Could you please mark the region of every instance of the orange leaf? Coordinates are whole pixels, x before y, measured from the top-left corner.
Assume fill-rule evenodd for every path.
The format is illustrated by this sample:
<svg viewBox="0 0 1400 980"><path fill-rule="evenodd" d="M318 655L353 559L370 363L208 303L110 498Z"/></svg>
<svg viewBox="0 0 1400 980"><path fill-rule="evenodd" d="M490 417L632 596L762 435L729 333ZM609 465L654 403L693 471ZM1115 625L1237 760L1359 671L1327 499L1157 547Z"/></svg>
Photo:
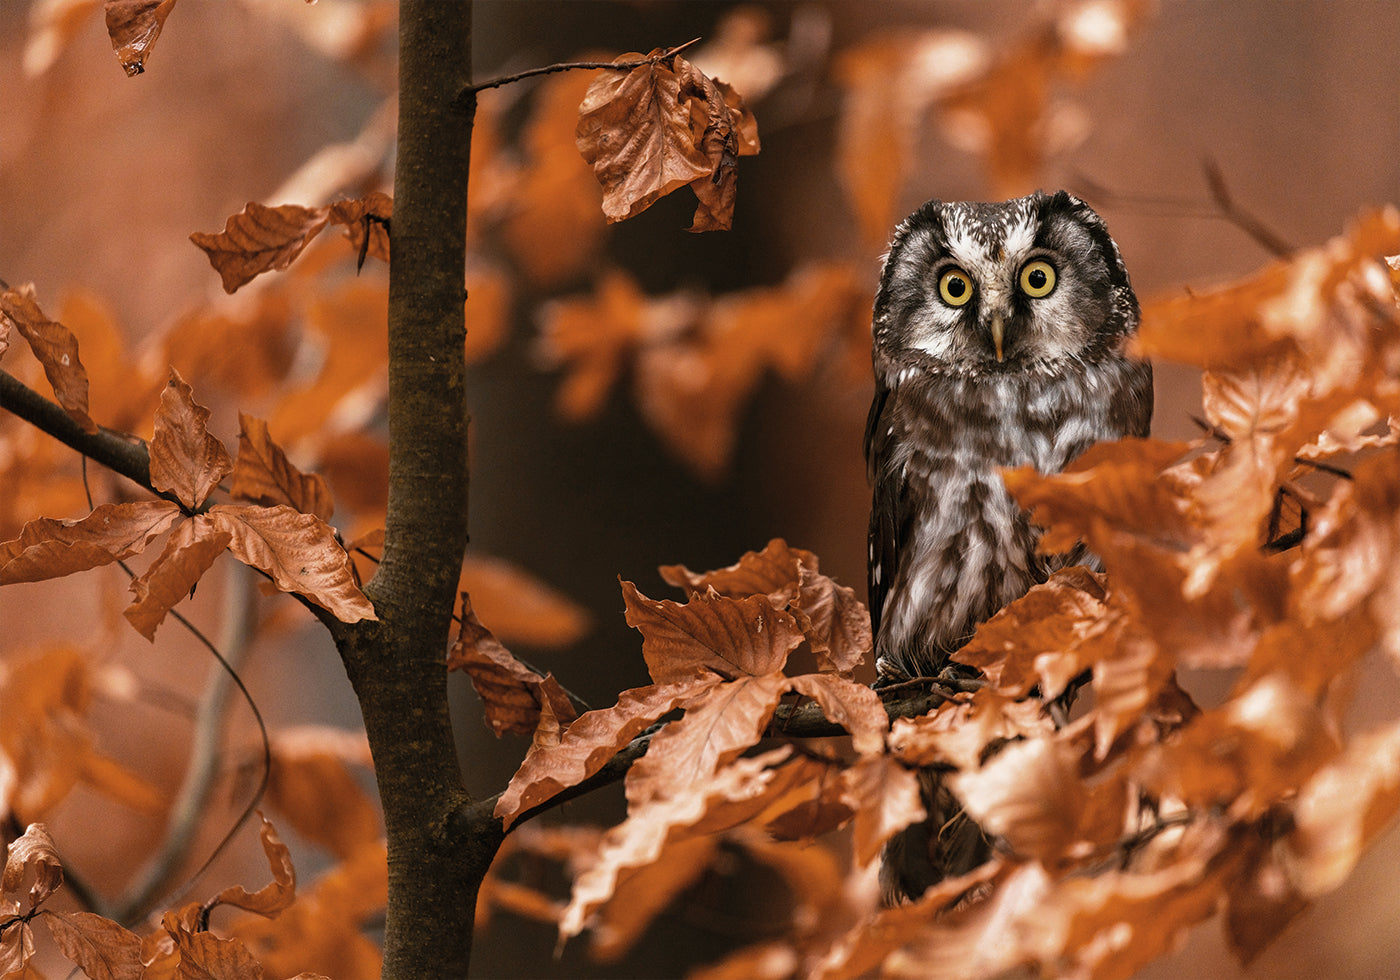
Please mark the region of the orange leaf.
<svg viewBox="0 0 1400 980"><path fill-rule="evenodd" d="M218 233L193 232L189 239L206 253L214 269L220 273L224 290L230 294L263 272L286 269L331 219L328 208L308 208L292 204L270 207L249 201L244 210L228 218L224 230Z"/></svg>
<svg viewBox="0 0 1400 980"><path fill-rule="evenodd" d="M48 579L123 560L144 550L151 540L168 529L179 516L179 507L168 500L100 505L85 518L75 521L63 521L41 518L26 523L18 538L0 543L0 584Z"/></svg>
<svg viewBox="0 0 1400 980"><path fill-rule="evenodd" d="M163 27L165 21L175 4L175 0L106 0L104 7L107 28L113 49L128 77L140 74L145 70L145 63Z"/></svg>
<svg viewBox="0 0 1400 980"><path fill-rule="evenodd" d="M697 574L682 564L662 566L658 570L664 581L691 594L703 593L711 587L722 596L737 598L766 594L776 606L788 602L797 594L802 568L817 569L817 557L809 551L790 547L782 538L774 538L760 551L748 551L734 565Z"/></svg>
<svg viewBox="0 0 1400 980"><path fill-rule="evenodd" d="M533 746L497 803L494 813L508 829L520 814L537 806L569 787L578 784L600 769L620 750L658 718L719 683L712 675L624 691L614 707L586 712L570 725L556 746Z"/></svg>
<svg viewBox="0 0 1400 980"><path fill-rule="evenodd" d="M26 341L43 368L58 401L75 421L90 433L98 432L98 427L89 415L89 378L79 356L78 343L72 332L62 324L46 318L37 304L33 284L0 290L0 344L0 354L8 346L6 335L11 324Z"/></svg>
<svg viewBox="0 0 1400 980"><path fill-rule="evenodd" d="M631 352L641 341L648 300L633 279L621 271L610 270L602 277L593 295L581 299L559 300L545 305L542 312L542 327L538 347L542 360L549 366L568 366L568 372L556 400L559 413L572 422L594 417L602 408L610 389L621 373Z"/></svg>
<svg viewBox="0 0 1400 980"><path fill-rule="evenodd" d="M464 560L458 590L471 594L473 610L502 641L540 647L566 646L579 640L589 628L588 613L567 597L519 567L501 559L473 554Z"/></svg>
<svg viewBox="0 0 1400 980"><path fill-rule="evenodd" d="M816 656L819 669L847 677L865 658L865 654L873 650L873 637L869 612L864 603L857 599L853 589L839 585L832 579L804 566L801 575L801 587L793 610L801 614L804 633Z"/></svg>
<svg viewBox="0 0 1400 980"><path fill-rule="evenodd" d="M701 134L693 131L691 102L700 101L699 115L704 118L705 93L695 87L694 75L700 73L678 56L666 61L651 61L629 71L604 70L590 86L579 109L576 138L579 151L591 166L604 190L603 210L610 223L632 218L663 196L699 178L708 179L715 169L699 146ZM642 55L631 53L618 57L617 62L637 61Z"/></svg>
<svg viewBox="0 0 1400 980"><path fill-rule="evenodd" d="M789 686L789 679L777 672L759 676L748 676L713 687L686 703L684 717L669 723L652 738L646 754L629 769L625 783L630 809L657 797L675 796L706 785L719 769L761 739L784 692Z"/></svg>
<svg viewBox="0 0 1400 980"><path fill-rule="evenodd" d="M240 941L220 939L208 931L195 932L190 930L175 912L165 912L162 922L163 927L172 940L180 958L173 980L246 980L251 977L262 977L262 967Z"/></svg>
<svg viewBox="0 0 1400 980"><path fill-rule="evenodd" d="M202 505L208 496L233 469L233 463L222 443L206 430L210 411L193 400L191 389L172 366L169 380L161 396L161 402L155 416L154 435L149 446L151 483L157 490L175 493L186 508L193 510Z"/></svg>
<svg viewBox="0 0 1400 980"><path fill-rule="evenodd" d="M207 515L197 514L178 526L171 535L161 553L142 575L132 581L129 586L136 599L123 613L136 630L153 642L156 630L172 607L185 598L221 553L231 545L232 537Z"/></svg>
<svg viewBox="0 0 1400 980"><path fill-rule="evenodd" d="M534 734L541 721L541 708L547 704L556 723L567 725L578 716L569 698L552 674L542 676L518 661L476 617L469 593L462 594L461 630L448 655L447 666L449 670L460 669L468 674L486 709L486 721L498 737L507 732L514 734Z"/></svg>
<svg viewBox="0 0 1400 980"><path fill-rule="evenodd" d="M344 860L383 836L378 809L352 771L352 766L368 769L372 763L364 733L318 726L305 726L276 732L271 739L273 760L266 797L267 805L278 812L299 836L321 845Z"/></svg>
<svg viewBox="0 0 1400 980"><path fill-rule="evenodd" d="M34 881L28 893L28 904L35 909L63 884L63 871L53 840L43 823L31 823L22 834L8 845L5 865L0 877L0 895L16 893L29 873L33 871Z"/></svg>
<svg viewBox="0 0 1400 980"><path fill-rule="evenodd" d="M331 528L315 516L301 513L286 505L272 507L217 505L207 514L219 529L231 536L227 547L240 561L266 572L281 591L300 594L326 609L343 622L377 619L372 605L356 585L350 561Z"/></svg>
<svg viewBox="0 0 1400 980"><path fill-rule="evenodd" d="M831 674L805 674L790 678L791 688L815 700L821 707L826 717L845 728L852 735L852 747L862 755L877 753L884 747L885 735L889 727L888 716L878 695L868 686Z"/></svg>
<svg viewBox="0 0 1400 980"><path fill-rule="evenodd" d="M712 80L683 59L676 58L677 71L684 71L691 86L704 94L706 125L699 144L712 168L712 176L698 178L689 184L699 202L688 232L727 230L731 228L737 188L736 164L738 156L755 154L760 151L756 123L739 94L726 84Z"/></svg>
<svg viewBox="0 0 1400 980"><path fill-rule="evenodd" d="M842 800L855 811L854 828L855 857L862 864L869 864L879 853L885 841L904 828L924 818L926 811L920 799L918 775L889 755L868 755L842 774Z"/></svg>
<svg viewBox="0 0 1400 980"><path fill-rule="evenodd" d="M648 599L630 582L622 581L627 623L643 632L643 654L654 681L659 683L690 678L709 670L724 678L767 675L782 669L788 654L805 639L793 614L775 608L765 595L736 600L713 592L694 595L687 604Z"/></svg>
<svg viewBox="0 0 1400 980"><path fill-rule="evenodd" d="M232 472L231 496L267 506L286 504L297 510L328 521L334 509L329 488L321 475L303 473L289 462L283 449L272 440L266 422L240 412L240 435L238 456Z"/></svg>
<svg viewBox="0 0 1400 980"><path fill-rule="evenodd" d="M59 949L89 977L105 980L142 980L141 939L114 921L90 912L61 912L47 911L44 917L50 933Z"/></svg>
<svg viewBox="0 0 1400 980"><path fill-rule="evenodd" d="M288 849L280 839L272 825L266 818L259 815L262 822L260 837L274 880L256 892L250 893L241 885L230 886L204 904L209 909L221 904L229 905L271 918L290 906L295 897L296 877Z"/></svg>

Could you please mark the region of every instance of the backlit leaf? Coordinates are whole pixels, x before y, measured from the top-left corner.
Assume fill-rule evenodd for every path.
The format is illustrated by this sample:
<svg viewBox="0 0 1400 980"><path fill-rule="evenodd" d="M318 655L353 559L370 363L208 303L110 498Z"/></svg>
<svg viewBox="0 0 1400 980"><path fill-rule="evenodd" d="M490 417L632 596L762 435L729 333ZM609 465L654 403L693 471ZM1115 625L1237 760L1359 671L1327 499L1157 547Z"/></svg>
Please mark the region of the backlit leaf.
<svg viewBox="0 0 1400 980"><path fill-rule="evenodd" d="M250 201L244 210L227 218L224 230L218 233L193 232L189 239L206 253L212 266L221 276L224 290L230 294L264 272L286 269L330 220L329 209L304 207L292 204L270 207Z"/></svg>

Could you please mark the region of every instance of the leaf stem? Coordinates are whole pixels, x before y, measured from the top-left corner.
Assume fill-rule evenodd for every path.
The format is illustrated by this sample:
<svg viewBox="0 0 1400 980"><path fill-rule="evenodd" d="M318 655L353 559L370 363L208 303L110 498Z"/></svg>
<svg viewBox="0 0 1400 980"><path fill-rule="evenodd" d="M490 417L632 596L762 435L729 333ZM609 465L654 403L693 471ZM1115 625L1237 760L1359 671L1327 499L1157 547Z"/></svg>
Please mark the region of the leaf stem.
<svg viewBox="0 0 1400 980"><path fill-rule="evenodd" d="M483 90L495 88L532 77L572 70L629 70L649 64L654 64L668 59L699 42L702 38L698 37L659 54L626 62L596 61L564 62L531 69L467 86L458 96L456 104L461 105L470 97Z"/></svg>

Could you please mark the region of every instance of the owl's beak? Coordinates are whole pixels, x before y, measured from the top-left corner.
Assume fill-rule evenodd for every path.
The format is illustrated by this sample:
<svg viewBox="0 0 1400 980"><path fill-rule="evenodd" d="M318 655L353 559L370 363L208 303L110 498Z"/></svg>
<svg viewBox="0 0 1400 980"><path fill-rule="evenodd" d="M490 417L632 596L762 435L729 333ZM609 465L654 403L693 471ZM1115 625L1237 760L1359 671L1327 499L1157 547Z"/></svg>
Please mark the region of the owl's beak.
<svg viewBox="0 0 1400 980"><path fill-rule="evenodd" d="M990 330L996 354L996 359L1000 364L1003 360L1003 349L1004 327L1003 317L999 314L994 314L991 319Z"/></svg>

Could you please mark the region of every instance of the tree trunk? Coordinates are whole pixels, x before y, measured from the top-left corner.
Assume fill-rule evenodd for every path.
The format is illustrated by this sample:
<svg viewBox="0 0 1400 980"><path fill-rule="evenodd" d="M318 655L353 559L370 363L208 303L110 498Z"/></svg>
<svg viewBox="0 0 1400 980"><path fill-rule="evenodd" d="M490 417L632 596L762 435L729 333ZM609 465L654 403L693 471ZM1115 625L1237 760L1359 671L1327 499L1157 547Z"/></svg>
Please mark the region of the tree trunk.
<svg viewBox="0 0 1400 980"><path fill-rule="evenodd" d="M501 839L499 827L464 791L448 713L445 661L451 615L466 540L467 478L464 342L464 278L467 189L472 107L453 107L458 94L470 80L471 3L405 0L400 4L398 137L390 268L388 398L390 478L385 550L378 572L366 588L380 621L330 625L361 705L385 813L389 879L384 978L464 977L467 972L479 884Z"/></svg>

